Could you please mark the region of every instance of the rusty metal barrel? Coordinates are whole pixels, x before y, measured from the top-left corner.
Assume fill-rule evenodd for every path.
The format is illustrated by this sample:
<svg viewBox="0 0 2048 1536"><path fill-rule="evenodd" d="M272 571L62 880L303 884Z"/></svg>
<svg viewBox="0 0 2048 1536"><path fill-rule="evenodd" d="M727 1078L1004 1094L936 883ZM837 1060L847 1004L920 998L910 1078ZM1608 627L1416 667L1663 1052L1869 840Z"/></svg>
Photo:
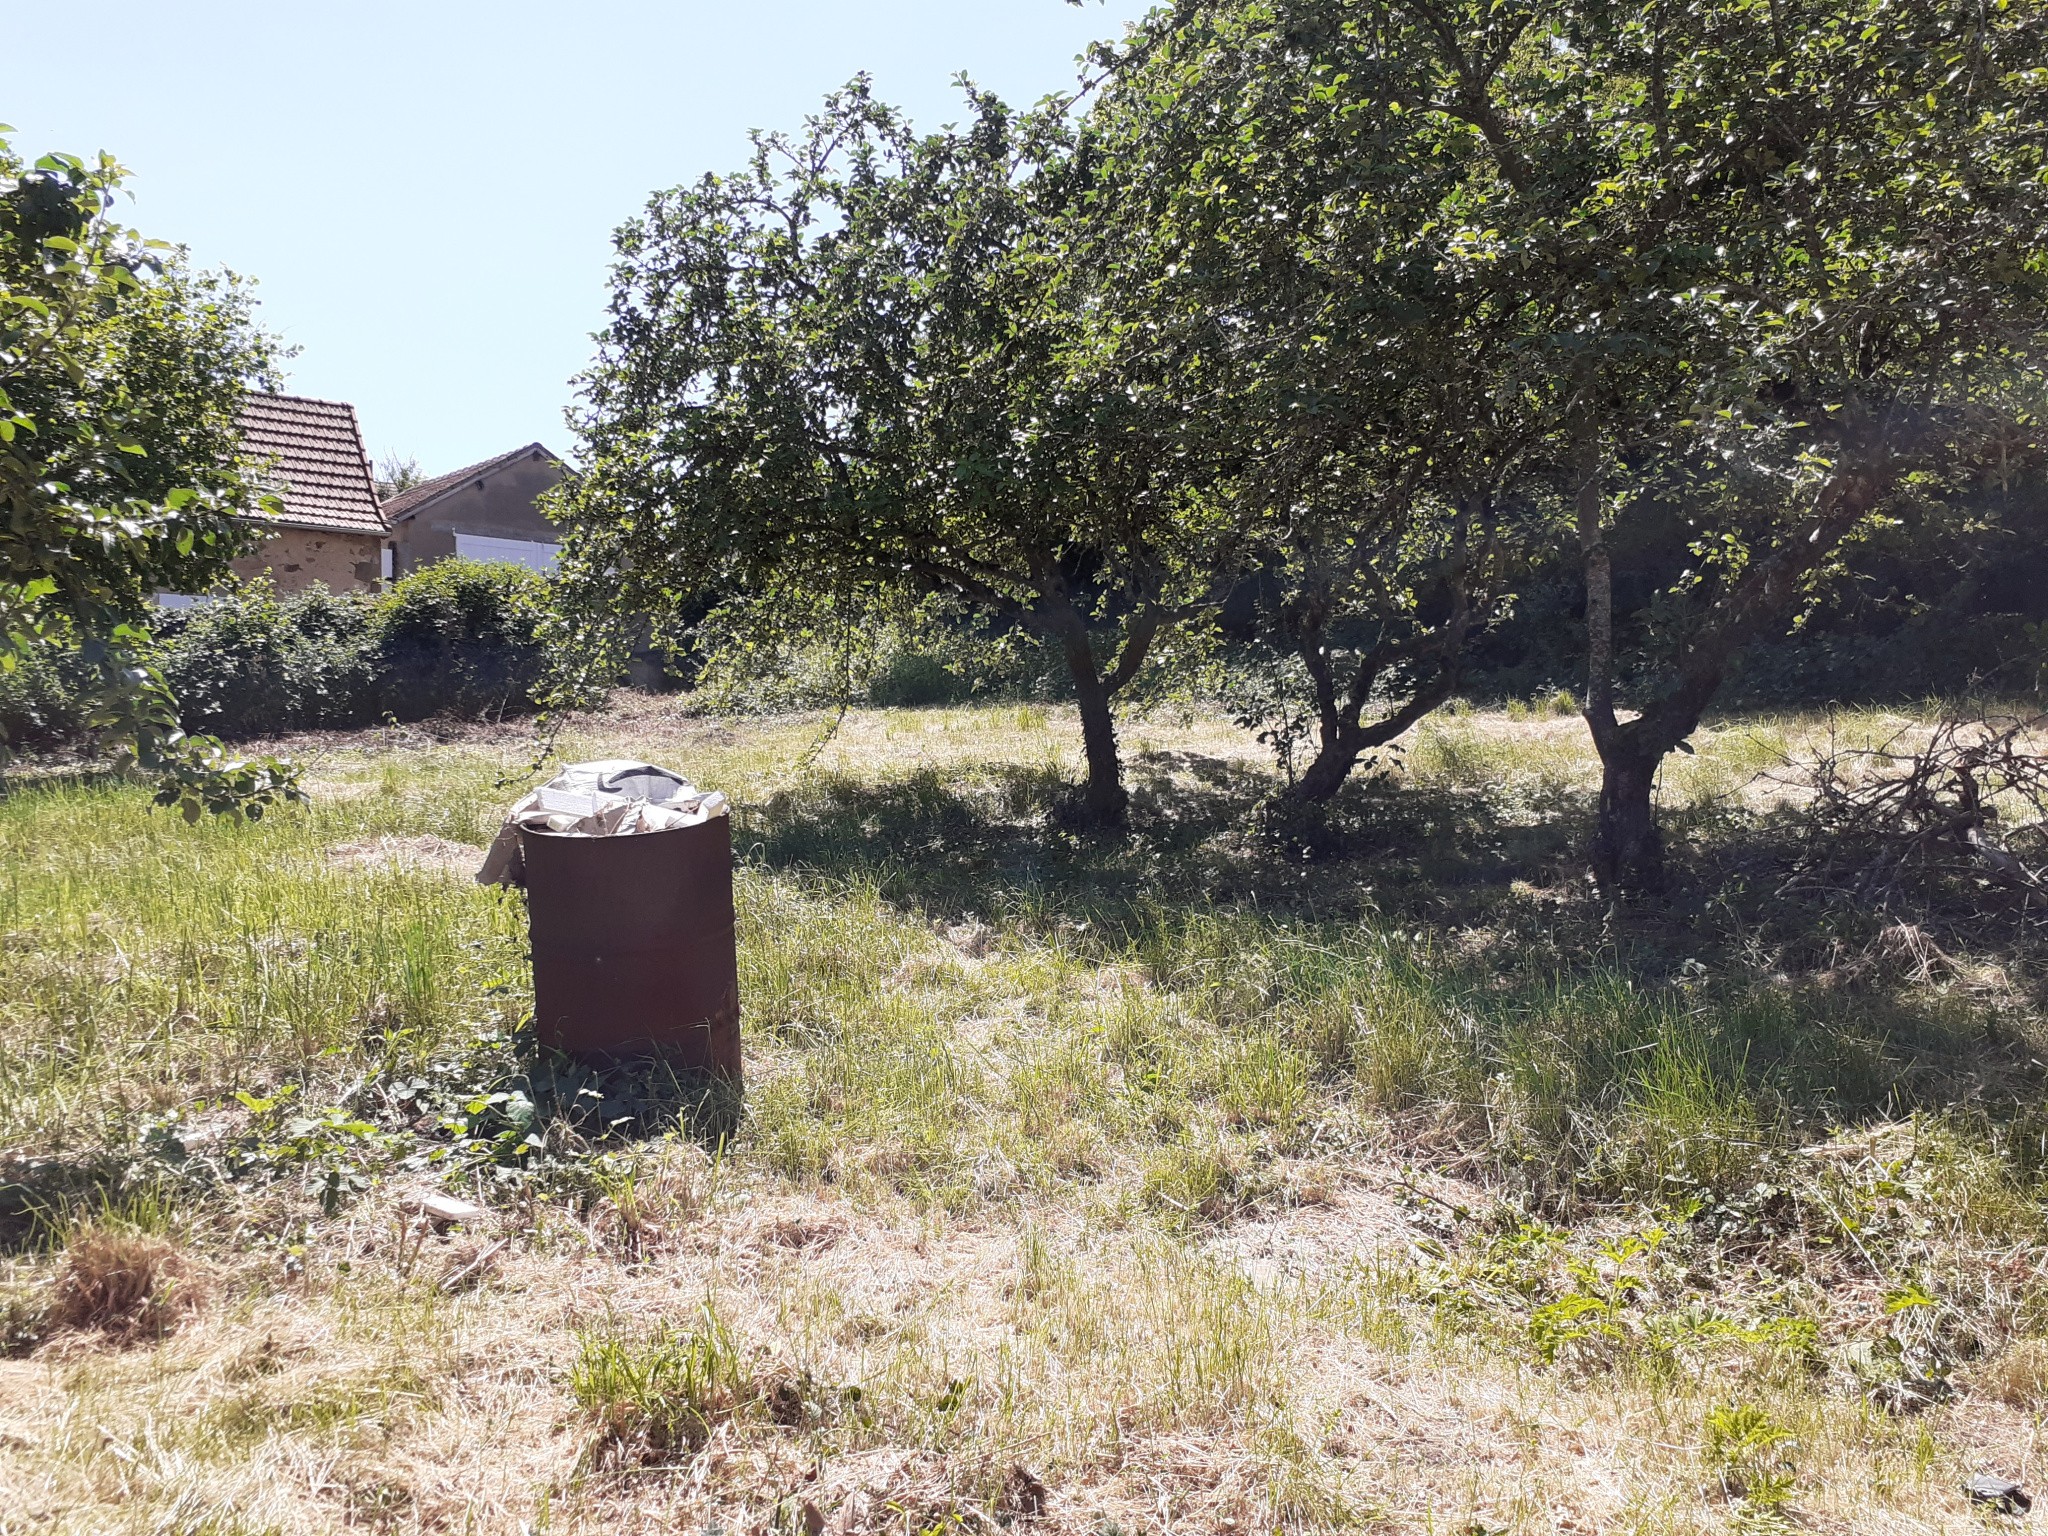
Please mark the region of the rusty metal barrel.
<svg viewBox="0 0 2048 1536"><path fill-rule="evenodd" d="M737 1081L742 1073L730 819L720 814L695 825L623 836L578 836L521 828L533 956L536 1034L542 1045L574 1056L604 1058L658 1055L682 1070L706 1072Z"/></svg>

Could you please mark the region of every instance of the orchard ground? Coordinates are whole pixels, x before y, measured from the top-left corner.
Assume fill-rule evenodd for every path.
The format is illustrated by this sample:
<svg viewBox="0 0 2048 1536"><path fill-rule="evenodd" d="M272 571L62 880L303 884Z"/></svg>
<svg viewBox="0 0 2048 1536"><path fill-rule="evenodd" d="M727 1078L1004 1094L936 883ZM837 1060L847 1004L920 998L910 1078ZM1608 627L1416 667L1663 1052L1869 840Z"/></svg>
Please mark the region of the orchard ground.
<svg viewBox="0 0 2048 1536"><path fill-rule="evenodd" d="M458 726L296 738L313 804L252 826L183 825L124 783L54 771L19 778L0 808L0 1532L637 1531L1457 1532L1960 1531L1982 1528L1961 1487L1980 1470L2037 1480L2048 1379L2041 960L2024 928L1976 929L1779 894L1785 789L1771 769L1824 735L1877 741L1915 722L1879 713L1719 721L1661 786L1681 880L1670 906L1610 919L1579 873L1595 765L1563 704L1443 713L1346 797L1312 856L1257 829L1274 770L1258 744L1221 721L1153 715L1124 728L1136 800L1126 835L1078 838L1051 813L1078 769L1073 719L1037 706L855 712L812 760L820 719L693 719L673 701L633 700L568 725L559 752L668 762L734 797L747 1084L740 1105L646 1073L597 1076L535 1059L519 1034L530 1000L520 900L468 879L502 807L535 778L525 728ZM437 1190L482 1204L483 1218L433 1231L417 1212Z"/></svg>

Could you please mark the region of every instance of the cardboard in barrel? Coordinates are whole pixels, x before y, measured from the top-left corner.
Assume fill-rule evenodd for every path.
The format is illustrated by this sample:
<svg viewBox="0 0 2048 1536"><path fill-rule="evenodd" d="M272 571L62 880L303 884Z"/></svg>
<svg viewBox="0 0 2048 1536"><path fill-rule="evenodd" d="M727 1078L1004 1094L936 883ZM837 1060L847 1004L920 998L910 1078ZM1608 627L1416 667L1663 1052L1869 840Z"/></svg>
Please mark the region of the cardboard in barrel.
<svg viewBox="0 0 2048 1536"><path fill-rule="evenodd" d="M718 814L695 825L623 836L574 836L529 827L520 829L533 953L536 1033L541 1044L573 1056L607 1058L658 1055L681 1070L708 1072L737 1082L742 1073L730 818Z"/></svg>

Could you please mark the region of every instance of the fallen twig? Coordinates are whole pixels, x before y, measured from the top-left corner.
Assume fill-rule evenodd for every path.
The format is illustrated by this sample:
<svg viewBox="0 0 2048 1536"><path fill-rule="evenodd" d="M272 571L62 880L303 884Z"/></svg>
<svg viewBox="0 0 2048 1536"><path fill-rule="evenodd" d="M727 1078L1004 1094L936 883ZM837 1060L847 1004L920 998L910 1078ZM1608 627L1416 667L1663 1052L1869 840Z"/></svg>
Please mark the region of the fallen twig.
<svg viewBox="0 0 2048 1536"><path fill-rule="evenodd" d="M509 1246L509 1239L500 1239L482 1251L469 1265L443 1279L439 1288L445 1293L451 1293L459 1289L470 1279L481 1271L502 1251Z"/></svg>

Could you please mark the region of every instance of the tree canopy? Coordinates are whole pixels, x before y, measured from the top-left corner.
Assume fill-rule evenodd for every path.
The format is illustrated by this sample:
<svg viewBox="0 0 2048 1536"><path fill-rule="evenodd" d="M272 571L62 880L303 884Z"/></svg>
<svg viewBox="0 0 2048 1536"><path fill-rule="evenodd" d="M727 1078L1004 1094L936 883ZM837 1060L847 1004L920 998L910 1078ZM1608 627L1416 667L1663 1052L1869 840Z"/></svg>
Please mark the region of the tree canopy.
<svg viewBox="0 0 2048 1536"><path fill-rule="evenodd" d="M1544 475L1574 396L1576 295L1566 274L1532 261L1500 262L1489 246L1504 177L1472 115L1437 105L1456 94L1437 48L1398 7L1285 4L1188 6L1160 12L1108 60L1108 84L1088 123L1105 165L1101 216L1116 258L1103 264L1105 310L1120 317L1126 369L1152 369L1204 441L1227 445L1228 494L1259 533L1257 572L1269 641L1299 664L1320 746L1297 790L1311 800L1332 794L1361 753L1397 737L1457 686L1469 641L1501 612L1523 550L1545 531L1554 494ZM1583 155L1567 128L1543 152Z"/></svg>
<svg viewBox="0 0 2048 1536"><path fill-rule="evenodd" d="M1498 551L1497 516L1517 504L1540 533L1545 502L1572 502L1587 567L1588 719L1607 771L1597 860L1607 878L1655 885L1660 858L1648 798L1657 763L1692 731L1746 644L1791 620L1848 541L1934 497L2010 473L2037 449L2043 311L2042 12L2024 4L1971 13L1917 4L1583 4L1234 2L1162 10L1121 53L1105 112L1154 240L1136 267L1137 310L1210 338L1195 405L1215 432L1246 432L1284 554L1280 628L1315 677L1327 763L1338 773L1373 736L1356 715L1390 657L1432 644L1453 655L1503 574L1472 550ZM1606 541L1614 519L1679 504L1696 529L1695 566L1660 602L1659 655L1630 670L1650 681L1631 720L1618 713ZM1434 511L1435 629L1408 573ZM1336 684L1335 638L1362 635L1348 692ZM1401 728L1435 691L1426 683L1385 724Z"/></svg>
<svg viewBox="0 0 2048 1536"><path fill-rule="evenodd" d="M228 801L258 807L273 786L270 769L235 768L232 781L208 778L206 747L185 743L171 696L149 661L147 620L154 592L202 590L259 536L250 516L265 510L256 470L242 455L234 414L244 390L274 383L275 344L253 321L247 288L232 276L194 272L176 250L126 229L110 216L123 173L115 161L52 154L28 165L0 138L0 665L12 666L31 646L75 647L99 678L95 724L149 766L175 771L167 797L190 806Z"/></svg>
<svg viewBox="0 0 2048 1536"><path fill-rule="evenodd" d="M1915 0L1712 0L1677 8L1658 0L1176 0L1098 56L1082 92L1022 114L975 93L966 128L920 137L857 83L796 138L763 137L746 172L664 194L620 233L611 322L583 391L591 469L570 507L572 568L607 605L792 625L898 594L945 597L1054 641L1067 659L1088 745L1090 809L1112 818L1122 803L1110 706L1176 626L1206 622L1230 593L1257 592L1262 642L1285 657L1320 739L1300 792L1316 799L1455 688L1473 641L1512 603L1517 571L1545 549L1574 545L1584 566L1585 713L1605 771L1596 862L1609 885L1656 885L1662 863L1650 787L1754 641L1791 626L1854 542L2035 462L2044 324L2044 8L2035 0L1964 11ZM1609 546L1634 520L1678 515L1692 527L1692 566L1656 600L1643 654L1617 659Z"/></svg>
<svg viewBox="0 0 2048 1536"><path fill-rule="evenodd" d="M1110 366L1094 343L1078 227L1088 211L1092 171L1060 103L1019 115L985 93L970 93L967 127L919 137L860 83L835 96L800 137L762 136L748 170L663 194L619 234L611 319L584 385L583 431L591 462L563 513L570 530L569 586L634 610L672 616L713 600L725 620L782 627L898 594L944 598L1057 646L1080 706L1089 765L1084 807L1091 818L1116 820L1124 803L1110 703L1145 667L1164 631L1216 605L1230 586L1237 529L1198 497L1197 450Z"/></svg>
<svg viewBox="0 0 2048 1536"><path fill-rule="evenodd" d="M1754 6L1727 4L1600 13L1548 52L1610 86L1601 100L1612 169L1580 195L1587 225L1602 232L1620 302L1589 314L1619 313L1669 361L1666 372L1615 390L1618 404L1586 421L1578 502L1588 590L1588 721L1607 772L1594 862L1611 884L1657 886L1662 862L1648 798L1657 763L1693 731L1747 645L1792 620L1852 541L1939 498L2012 474L2040 453L2039 377L2048 355L2048 163L2043 160L2048 14L2033 4L1971 10L1893 2ZM1630 720L1617 712L1605 541L1612 521L1676 498L1694 523L1696 565L1665 598L1656 654Z"/></svg>

